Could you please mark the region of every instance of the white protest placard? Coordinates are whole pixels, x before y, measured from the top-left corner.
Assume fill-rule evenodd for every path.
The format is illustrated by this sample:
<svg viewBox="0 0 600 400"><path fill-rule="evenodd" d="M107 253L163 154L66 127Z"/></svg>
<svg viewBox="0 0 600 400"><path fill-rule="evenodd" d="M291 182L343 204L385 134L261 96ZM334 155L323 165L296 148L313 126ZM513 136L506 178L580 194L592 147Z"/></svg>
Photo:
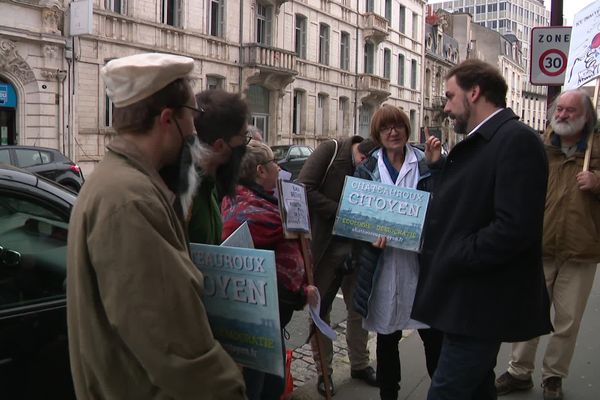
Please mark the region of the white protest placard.
<svg viewBox="0 0 600 400"><path fill-rule="evenodd" d="M600 0L590 4L580 11L575 14L572 30L570 50L569 51L567 68L564 86L566 90L576 89L600 75Z"/></svg>
<svg viewBox="0 0 600 400"><path fill-rule="evenodd" d="M284 229L286 231L310 235L310 225L305 186L303 184L282 180L278 180L279 203Z"/></svg>

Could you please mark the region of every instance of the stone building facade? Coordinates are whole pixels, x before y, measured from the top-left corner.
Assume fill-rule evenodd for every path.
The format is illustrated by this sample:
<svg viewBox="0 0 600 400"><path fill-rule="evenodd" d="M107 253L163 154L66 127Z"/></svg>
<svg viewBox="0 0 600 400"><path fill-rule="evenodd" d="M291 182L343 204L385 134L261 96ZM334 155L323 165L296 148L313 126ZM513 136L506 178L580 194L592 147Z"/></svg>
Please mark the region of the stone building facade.
<svg viewBox="0 0 600 400"><path fill-rule="evenodd" d="M99 74L101 68L111 59L142 52L162 52L185 55L194 58L193 84L196 91L217 87L245 94L252 112L251 122L261 128L268 144L302 143L315 146L327 138L355 134L367 135L371 115L383 102L403 107L413 123L412 139L416 141L423 114L421 92L424 61L424 0L90 0L93 8L91 33L70 37L70 27L77 16L71 17L67 0L0 0L0 93L3 86L14 88L17 101L10 113L13 123L10 143L55 147L80 164L87 175L104 155L105 146L115 133L111 126L112 107ZM0 117L9 108L0 106Z"/></svg>

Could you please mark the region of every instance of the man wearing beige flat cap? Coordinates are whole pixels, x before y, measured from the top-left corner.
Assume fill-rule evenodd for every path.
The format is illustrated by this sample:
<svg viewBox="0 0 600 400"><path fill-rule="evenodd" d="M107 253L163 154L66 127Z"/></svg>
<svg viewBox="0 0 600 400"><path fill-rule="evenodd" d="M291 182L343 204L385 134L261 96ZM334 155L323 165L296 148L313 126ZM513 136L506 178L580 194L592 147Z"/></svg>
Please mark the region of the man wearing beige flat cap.
<svg viewBox="0 0 600 400"><path fill-rule="evenodd" d="M152 53L111 60L101 71L108 95L114 103L113 126L118 134L107 147L107 154L83 187L71 217L68 242L67 311L71 369L78 399L245 399L245 387L238 367L212 335L202 299L203 278L190 259L185 224L186 215L201 177L196 174L196 165L201 165L211 153L197 141L193 120L199 111L187 78L194 66L192 58Z"/></svg>

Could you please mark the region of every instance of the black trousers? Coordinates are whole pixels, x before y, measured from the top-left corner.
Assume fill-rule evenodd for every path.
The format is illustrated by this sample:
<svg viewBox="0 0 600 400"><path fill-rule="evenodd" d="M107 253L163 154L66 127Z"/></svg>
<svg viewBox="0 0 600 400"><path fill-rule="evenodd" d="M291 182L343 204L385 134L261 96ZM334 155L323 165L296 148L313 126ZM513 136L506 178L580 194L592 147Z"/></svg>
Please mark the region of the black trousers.
<svg viewBox="0 0 600 400"><path fill-rule="evenodd" d="M391 334L377 334L377 341L376 351L377 359L377 378L380 389L380 396L382 400L393 400L397 399L400 387L401 375L401 365L398 345L402 337L402 331L397 331ZM435 371L439 357L443 339L443 333L434 329L420 329L419 334L424 344L426 363L429 376L431 377Z"/></svg>

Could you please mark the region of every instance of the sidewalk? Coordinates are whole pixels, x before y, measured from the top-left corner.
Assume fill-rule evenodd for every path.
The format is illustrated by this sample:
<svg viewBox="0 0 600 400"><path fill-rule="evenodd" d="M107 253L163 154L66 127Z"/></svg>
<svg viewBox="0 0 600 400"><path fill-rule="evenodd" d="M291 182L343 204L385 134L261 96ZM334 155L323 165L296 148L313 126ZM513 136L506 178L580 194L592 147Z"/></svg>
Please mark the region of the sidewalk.
<svg viewBox="0 0 600 400"><path fill-rule="evenodd" d="M597 336L600 331L600 271L596 276L594 284L581 327L569 377L563 381L564 400L600 400L600 341ZM417 333L405 332L409 335L401 341L399 346L402 369L402 380L399 400L425 400L430 381L426 371L422 343ZM333 380L337 390L334 400L379 400L378 389L369 386L361 381L350 378L350 369L345 340L345 321L334 327L339 336L334 343ZM309 345L307 344L294 350L294 358L292 362L292 370L295 388L290 400L321 400L325 398L316 391L316 374ZM543 351L538 351L534 381L534 389L500 397L499 400L542 400L540 369L542 364L541 358ZM497 376L506 370L510 353L511 344L503 344L499 352L496 370ZM369 347L374 366L376 338L374 334L370 334ZM545 349L546 338L541 339L539 350Z"/></svg>

